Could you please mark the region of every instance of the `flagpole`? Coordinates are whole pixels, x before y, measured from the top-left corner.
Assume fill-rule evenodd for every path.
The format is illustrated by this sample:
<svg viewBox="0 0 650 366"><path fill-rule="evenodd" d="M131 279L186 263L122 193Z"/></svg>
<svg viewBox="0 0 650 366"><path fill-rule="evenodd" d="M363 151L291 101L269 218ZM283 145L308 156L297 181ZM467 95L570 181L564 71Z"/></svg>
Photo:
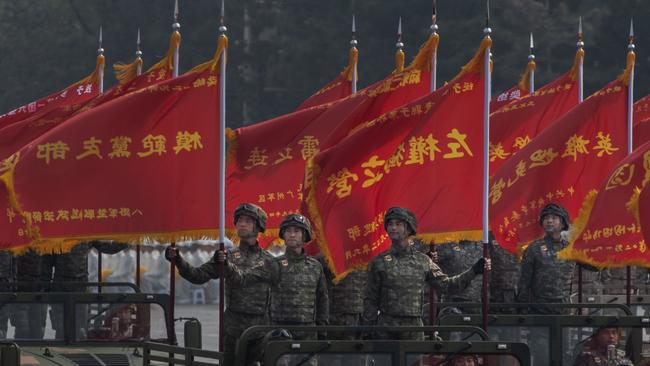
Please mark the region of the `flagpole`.
<svg viewBox="0 0 650 366"><path fill-rule="evenodd" d="M430 91L432 92L437 89L437 48L432 52L431 67L431 72ZM430 27L432 35L437 35L438 28L437 21L437 7L436 0L433 0L433 4L432 23L431 27Z"/></svg>
<svg viewBox="0 0 650 366"><path fill-rule="evenodd" d="M489 259L489 223L488 219L489 211L488 201L489 197L489 105L491 97L490 51L492 47L488 46L485 51L484 60L484 73L485 83L484 87L483 136L483 209L482 226L483 256L486 260ZM485 270L482 276L482 322L483 328L486 332L488 327L487 321L488 319L488 283L489 271ZM491 29L489 26L489 0L487 0L486 13L486 26L484 30L484 35L485 39L490 39Z"/></svg>
<svg viewBox="0 0 650 366"><path fill-rule="evenodd" d="M220 59L220 73L219 77L220 83L220 98L219 102L220 114L219 127L220 125L220 151L219 194L219 250L225 250L225 182L226 160L226 138L225 134L226 122L226 74L227 48L224 49ZM225 298L224 262L220 265L219 288L219 351L224 352L224 335L225 329L224 320ZM222 0L220 23L219 31L220 37L226 39L226 33L227 29L224 24L225 10L225 0Z"/></svg>
<svg viewBox="0 0 650 366"><path fill-rule="evenodd" d="M141 264L141 249L140 245L135 245L136 257L136 271L135 276L136 282L136 286L140 288L141 280L140 268ZM141 59L143 54L141 50L140 28L138 28L136 45L137 49L135 53L136 57L136 60ZM140 76L142 72L142 62L137 64L136 73L137 76Z"/></svg>
<svg viewBox="0 0 650 366"><path fill-rule="evenodd" d="M634 95L633 91L634 81L634 64L625 66L631 67L629 72L628 83L627 117L627 135L628 139L627 148L628 156L632 153L634 147L633 144L633 103ZM635 54L634 34L633 25L633 21L631 18L628 45L628 58L627 63L634 62ZM630 307L632 286L631 281L631 267L626 265L626 303Z"/></svg>
<svg viewBox="0 0 650 366"><path fill-rule="evenodd" d="M99 87L99 93L102 94L104 90L104 70L103 66L100 66L98 71ZM104 49L102 47L102 35L103 31L102 30L102 26L100 26L99 35L99 46L97 51L98 55L98 58L103 58Z"/></svg>
<svg viewBox="0 0 650 366"><path fill-rule="evenodd" d="M534 63L535 65L534 45L533 34L531 31L530 36L530 53L528 57L529 65L530 69L529 76L529 92L530 94L534 93L535 89L535 70Z"/></svg>
<svg viewBox="0 0 650 366"><path fill-rule="evenodd" d="M175 284L176 262L175 255L170 262L170 289L169 320L168 318L169 325L169 329L175 329L174 319L175 315ZM173 59L173 70L172 77L175 78L178 76L179 62L179 50L180 46L175 48ZM174 10L174 22L172 25L173 33L179 33L180 27L178 20L179 15L178 0L176 0ZM173 332L169 341L172 345L176 344L176 337L175 332ZM173 242L169 245L173 248L176 248L176 243Z"/></svg>
<svg viewBox="0 0 650 366"><path fill-rule="evenodd" d="M583 81L583 63L584 57L581 57L578 67L578 94L579 92L578 101L581 104L584 98L583 90L584 86ZM578 273L578 303L582 303L583 299L583 274L582 267L578 265L577 275ZM584 46L583 36L582 21L581 15L579 18L578 33L578 40L576 45L579 51L583 50ZM583 309L579 309L580 313Z"/></svg>
<svg viewBox="0 0 650 366"><path fill-rule="evenodd" d="M353 52L357 51L356 47L358 43L356 39L356 25L355 16L353 13L352 22L352 38L350 42L351 48L351 52ZM354 95L357 91L358 70L357 67L358 62L359 61L355 62L353 68L351 86L352 90L351 90Z"/></svg>

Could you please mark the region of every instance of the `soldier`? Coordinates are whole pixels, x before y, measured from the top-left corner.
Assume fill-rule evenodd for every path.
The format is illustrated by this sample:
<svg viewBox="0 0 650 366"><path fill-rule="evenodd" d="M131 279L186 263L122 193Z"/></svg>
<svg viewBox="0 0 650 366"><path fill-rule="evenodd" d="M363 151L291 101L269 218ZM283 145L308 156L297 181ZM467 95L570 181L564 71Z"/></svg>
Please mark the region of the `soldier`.
<svg viewBox="0 0 650 366"><path fill-rule="evenodd" d="M414 214L405 208L393 207L386 212L384 219L384 227L392 242L391 249L380 254L370 262L368 269L368 281L364 297L364 304L363 323L370 325L395 326L422 326L423 296L425 286L434 285L437 291L444 292L455 288L464 289L477 275L490 268L490 262L481 257L471 268L456 276L450 277L443 273L437 265L432 262L430 258L419 252L410 245L409 237L416 234L417 223ZM406 332L402 333L377 334L378 338L387 339L404 339L423 340L424 336L422 332Z"/></svg>
<svg viewBox="0 0 650 366"><path fill-rule="evenodd" d="M226 299L224 346L224 350L227 358L225 364L231 364L234 360L236 343L243 331L250 327L257 325L268 325L269 287L267 283L259 281L252 281L244 284L235 282L226 277L226 287L225 291ZM234 221L240 241L239 246L224 253L229 262L243 270L248 271L262 265L267 261L273 258L268 252L260 248L257 238L259 233L265 232L267 215L261 207L250 203L243 203L236 207L234 214ZM219 278L219 264L217 260L217 251L212 259L199 267L195 268L188 264L178 253L178 248L167 247L165 256L169 261L176 257L176 264L182 277L195 284L202 284L210 280Z"/></svg>
<svg viewBox="0 0 650 366"><path fill-rule="evenodd" d="M51 288L53 291L68 292L87 292L89 289L87 285L74 285L69 283L80 282L78 283L88 282L88 255L91 249L96 249L99 253L114 254L119 252L127 248L128 244L102 240L96 240L94 241L82 242L73 247L68 253L58 254L54 254L43 256L43 273L48 281L51 277L53 282ZM50 316L53 328L56 332L56 338L61 340L64 336L63 311L62 305L51 305ZM78 311L79 317L76 322L78 326L79 337L84 338L84 333L87 328L86 319L87 314L85 310L83 311ZM52 279L52 269L54 269L54 274Z"/></svg>
<svg viewBox="0 0 650 366"><path fill-rule="evenodd" d="M517 284L519 279L519 264L515 256L501 247L499 243L495 241L491 232L491 255L493 271L490 274L490 303L516 303ZM511 313L515 310L511 308L498 308L497 313Z"/></svg>
<svg viewBox="0 0 650 366"><path fill-rule="evenodd" d="M14 292L13 288L15 280L15 270L13 260L13 255L10 251L0 250L0 292ZM9 314L8 304L4 303L0 303L0 339L6 339L8 326Z"/></svg>
<svg viewBox="0 0 650 366"><path fill-rule="evenodd" d="M615 366L633 365L630 359L626 357L625 352L617 348L620 335L618 328L615 327L599 328L595 335L585 345L584 349L574 362L574 366L596 366L617 365Z"/></svg>
<svg viewBox="0 0 650 366"><path fill-rule="evenodd" d="M557 253L569 245L560 233L569 229L569 217L567 211L559 205L551 203L545 206L540 214L540 224L546 233L544 238L534 241L524 252L518 289L520 291L516 301L526 303L569 303L573 273L575 268L575 262L559 259ZM561 314L567 311L552 309L545 307L536 307L530 311L545 314ZM582 267L592 270L586 266Z"/></svg>
<svg viewBox="0 0 650 366"><path fill-rule="evenodd" d="M227 273L229 280L244 284L262 281L271 284L271 298L270 313L271 323L275 325L299 325L304 326L329 324L329 317L327 285L323 269L318 260L305 254L303 246L311 240L311 226L309 221L305 216L297 214L290 214L285 217L280 226L280 236L285 241L286 251L284 255L266 260L263 266L259 266L250 271L242 271L236 263L226 258L224 253L220 252L218 260L226 262ZM316 339L316 334L312 332L293 332L294 339Z"/></svg>
<svg viewBox="0 0 650 366"><path fill-rule="evenodd" d="M47 315L47 305L25 304L16 304L13 308L15 310L11 317L11 321L15 328L15 338L20 339L33 340L42 339L44 335ZM17 292L39 292L44 290L46 286L42 284L26 284L36 282L45 282L51 280L47 275L52 273L46 269L43 262L43 256L39 255L34 250L30 249L21 255L15 257L16 269L16 281L22 283L17 285Z"/></svg>

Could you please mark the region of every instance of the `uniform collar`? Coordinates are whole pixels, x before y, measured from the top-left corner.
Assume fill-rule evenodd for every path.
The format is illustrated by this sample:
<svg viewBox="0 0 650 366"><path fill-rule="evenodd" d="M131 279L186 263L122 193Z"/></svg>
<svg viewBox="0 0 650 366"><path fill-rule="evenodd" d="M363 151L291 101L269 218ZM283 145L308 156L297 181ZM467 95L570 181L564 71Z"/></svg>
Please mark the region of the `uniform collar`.
<svg viewBox="0 0 650 366"><path fill-rule="evenodd" d="M261 251L261 247L260 247L258 242L256 241L254 245L242 244L240 242L239 249L241 252L252 253L256 253L260 251Z"/></svg>
<svg viewBox="0 0 650 366"><path fill-rule="evenodd" d="M302 248L300 254L296 253L292 250L287 249L285 253L285 256L290 260L298 259L306 257L305 253L304 248Z"/></svg>
<svg viewBox="0 0 650 366"><path fill-rule="evenodd" d="M413 249L410 245L404 248L403 248L396 244L392 244L391 247L391 253L397 256L407 255L412 253Z"/></svg>
<svg viewBox="0 0 650 366"><path fill-rule="evenodd" d="M563 247L567 245L567 243L563 238L557 239L552 238L550 235L546 235L544 238L545 243L546 243L553 246L558 246Z"/></svg>

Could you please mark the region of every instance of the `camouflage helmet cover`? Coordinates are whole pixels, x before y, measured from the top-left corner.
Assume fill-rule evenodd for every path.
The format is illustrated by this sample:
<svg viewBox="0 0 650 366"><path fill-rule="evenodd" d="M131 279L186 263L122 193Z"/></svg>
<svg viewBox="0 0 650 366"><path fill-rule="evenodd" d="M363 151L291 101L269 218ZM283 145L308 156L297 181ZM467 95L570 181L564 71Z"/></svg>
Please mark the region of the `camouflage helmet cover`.
<svg viewBox="0 0 650 366"><path fill-rule="evenodd" d="M557 216L561 218L563 227L562 230L565 231L569 229L569 215L567 211L561 206L557 204L551 203L545 206L542 210L540 214L540 218L539 219L540 225L543 225L544 218L548 215L553 215Z"/></svg>
<svg viewBox="0 0 650 366"><path fill-rule="evenodd" d="M237 221L241 215L245 215L253 218L256 222L260 232L265 232L266 227L267 215L265 211L259 206L251 203L242 203L236 207L234 214L234 224L236 225Z"/></svg>
<svg viewBox="0 0 650 366"><path fill-rule="evenodd" d="M300 228L305 231L305 236L304 241L305 243L311 241L312 237L311 224L307 217L299 214L288 214L283 220L280 226L280 237L283 238L286 228L290 226L295 226Z"/></svg>
<svg viewBox="0 0 650 366"><path fill-rule="evenodd" d="M407 226L410 231L410 235L415 235L417 231L417 221L414 213L409 210L405 208L399 207L390 207L387 211L384 217L384 227L386 230L389 220L394 219L400 220L406 222Z"/></svg>

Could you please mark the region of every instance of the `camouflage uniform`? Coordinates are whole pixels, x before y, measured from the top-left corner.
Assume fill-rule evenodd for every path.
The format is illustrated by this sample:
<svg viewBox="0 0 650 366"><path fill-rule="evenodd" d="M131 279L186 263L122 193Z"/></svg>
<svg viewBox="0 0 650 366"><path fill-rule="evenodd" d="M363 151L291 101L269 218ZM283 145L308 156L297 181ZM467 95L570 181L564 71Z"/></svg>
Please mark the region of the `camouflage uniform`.
<svg viewBox="0 0 650 366"><path fill-rule="evenodd" d="M437 264L443 272L451 276L460 274L470 267L479 259L483 257L483 246L481 242L465 241L460 241L460 243L448 243L436 245L436 250L438 258ZM443 297L443 301L450 302L470 302L477 303L481 302L482 284L482 275L478 275L465 289L454 289L447 292ZM462 309L454 309L455 311L466 313L476 313L480 312L480 308L464 308Z"/></svg>
<svg viewBox="0 0 650 366"><path fill-rule="evenodd" d="M252 282L245 284L236 283L226 278L226 285L225 289L226 305L224 324L225 328L224 343L225 352L234 355L236 343L243 331L252 326L269 324L268 314L269 298L269 285L263 282ZM254 246L241 245L228 251L227 255L228 261L244 271L249 271L262 265L273 257L256 243ZM194 284L202 284L210 280L219 278L219 265L214 258L199 267L195 268L190 265L179 256L176 256L176 264L181 276Z"/></svg>
<svg viewBox="0 0 650 366"><path fill-rule="evenodd" d="M13 260L13 255L10 251L0 251L0 292L13 292L14 288L13 288L15 280L15 270ZM0 304L0 339L6 339L9 317L10 311L9 304Z"/></svg>
<svg viewBox="0 0 650 366"><path fill-rule="evenodd" d="M427 285L433 285L437 291L446 292L450 290L463 289L469 285L476 275L472 268L454 277L450 277L443 273L437 265L429 258L412 247L402 248L397 245L393 245L390 250L382 253L370 262L368 272L368 281L364 297L363 323L371 325L390 326L422 326L422 318L424 299L424 290ZM378 338L406 339L421 340L425 337L421 332L404 332L388 334L382 333L377 334Z"/></svg>
<svg viewBox="0 0 650 366"><path fill-rule="evenodd" d="M627 267L622 267L620 268L613 268L605 269L599 272L598 275L599 282L603 285L603 294L610 295L625 295L627 288ZM639 267L631 266L631 281L632 291L638 288L643 295L647 282L648 269ZM585 283L589 283L588 280L582 282Z"/></svg>
<svg viewBox="0 0 650 366"><path fill-rule="evenodd" d="M576 262L559 259L556 254L569 244L563 239L555 240L551 236L547 236L534 242L525 250L522 262L517 301L525 303L568 303L571 292L572 280ZM552 314L561 314L566 312L542 307L536 307L533 312Z"/></svg>
<svg viewBox="0 0 650 366"><path fill-rule="evenodd" d="M632 366L633 364L631 360L627 358L624 351L617 348L613 360L608 359L607 350L604 350L584 350L576 359L573 366L600 366L615 365L619 366L628 365Z"/></svg>
<svg viewBox="0 0 650 366"><path fill-rule="evenodd" d="M329 299L329 324L335 326L356 326L360 325L361 315L363 311L363 292L365 288L367 280L367 270L363 269L356 269L352 271L338 283L334 284L334 275L326 264L323 255L316 256L323 267L327 280ZM356 338L354 333L346 333L340 334L336 333L327 335L332 339L346 339L351 340Z"/></svg>
<svg viewBox="0 0 650 366"><path fill-rule="evenodd" d="M512 303L516 302L517 285L519 278L520 265L515 256L499 245L496 241L492 241L490 256L492 260L492 270L490 274L490 303ZM512 313L514 309L510 308L497 309L497 313Z"/></svg>
<svg viewBox="0 0 650 366"><path fill-rule="evenodd" d="M12 315L11 320L15 328L15 338L33 340L38 339L42 339L44 335L47 313L47 305L18 304L13 307L15 311ZM29 249L25 254L15 257L16 269L16 280L19 282L28 282L49 281L48 273L52 273L46 270L43 264L43 258L44 257ZM40 285L31 285L23 284L17 286L17 292L39 292L44 290L46 286Z"/></svg>
<svg viewBox="0 0 650 366"><path fill-rule="evenodd" d="M289 250L280 257L266 259L263 266L258 266L247 272L242 271L234 262L227 261L228 278L233 282L244 286L261 281L271 284L271 296L270 313L271 323L277 325L329 325L329 310L327 285L322 266L315 258L305 255L303 250L301 255ZM294 339L315 339L317 334L309 333L293 333Z"/></svg>

